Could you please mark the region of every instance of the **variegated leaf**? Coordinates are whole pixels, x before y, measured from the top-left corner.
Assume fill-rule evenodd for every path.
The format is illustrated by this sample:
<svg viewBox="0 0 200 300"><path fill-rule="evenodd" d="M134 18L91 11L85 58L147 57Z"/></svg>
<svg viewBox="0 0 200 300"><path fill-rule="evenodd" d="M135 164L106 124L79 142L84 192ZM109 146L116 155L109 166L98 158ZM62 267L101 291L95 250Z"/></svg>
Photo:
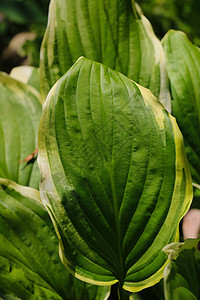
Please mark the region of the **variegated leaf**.
<svg viewBox="0 0 200 300"><path fill-rule="evenodd" d="M45 209L40 200L39 192L37 190L19 185L7 179L0 179L0 298L6 300L16 299L31 300L39 299L60 300L64 299L67 300L104 300L108 298L109 294L109 287L99 287L86 284L75 278L66 270L59 258L58 251L58 240L51 221Z"/></svg>
<svg viewBox="0 0 200 300"><path fill-rule="evenodd" d="M32 165L31 160L26 166L26 162L19 163L22 161L33 152L37 148L38 132L38 128L42 110L39 93L34 88L16 80L4 73L0 73L0 177L7 178L12 180L20 184L38 188L40 177L38 166L36 160Z"/></svg>
<svg viewBox="0 0 200 300"><path fill-rule="evenodd" d="M155 96L158 97L168 110L170 110L170 99L168 87L168 80L166 74L163 49L159 40L157 39L149 22L143 15L132 0L114 0L110 1L106 0L52 0L50 4L49 17L48 23L41 50L41 60L40 64L41 74L41 89L43 100L44 101L50 89L53 85L73 64L80 56L84 56L95 61L103 63L113 69L119 71L138 83L150 89Z"/></svg>
<svg viewBox="0 0 200 300"><path fill-rule="evenodd" d="M172 113L176 118L179 126L183 134L186 152L190 167L193 180L198 184L200 183L200 87L200 49L191 43L185 34L179 31L170 30L163 39L164 50L165 52L167 69L170 80L172 99Z"/></svg>
<svg viewBox="0 0 200 300"><path fill-rule="evenodd" d="M175 120L148 90L136 84L128 78L104 65L92 61L82 57L74 65L53 87L46 101L39 129L39 164L42 176L41 191L41 198L51 216L58 234L62 251L61 256L64 264L76 277L88 282L104 285L110 285L118 281L126 290L135 292L154 284L162 278L163 270L167 259L162 249L165 245L178 239L178 233L179 221L186 212L192 200L192 184L184 149L182 137Z"/></svg>
<svg viewBox="0 0 200 300"><path fill-rule="evenodd" d="M13 68L10 73L10 76L15 79L31 86L37 90L40 94L40 80L39 69L35 67L29 66L20 66ZM37 96L40 98L40 95Z"/></svg>

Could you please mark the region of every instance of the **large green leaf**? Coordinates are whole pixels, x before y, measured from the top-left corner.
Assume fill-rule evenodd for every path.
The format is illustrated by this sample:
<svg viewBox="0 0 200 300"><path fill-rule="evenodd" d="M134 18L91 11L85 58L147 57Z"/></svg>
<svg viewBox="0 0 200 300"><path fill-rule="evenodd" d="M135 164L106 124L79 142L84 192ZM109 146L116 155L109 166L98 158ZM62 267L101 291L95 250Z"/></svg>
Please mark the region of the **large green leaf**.
<svg viewBox="0 0 200 300"><path fill-rule="evenodd" d="M75 278L66 270L59 258L58 253L58 241L51 221L47 212L40 201L39 192L31 188L22 186L6 179L0 179L0 295L4 300L17 299L29 300L32 299L48 299L91 300L100 300L107 299L110 290L106 287L99 287L86 284Z"/></svg>
<svg viewBox="0 0 200 300"><path fill-rule="evenodd" d="M37 147L37 141L38 129L42 108L40 102L40 96L38 92L30 86L27 85L15 80L4 73L0 73L0 149L0 177L11 179L20 184L38 188L40 176L39 169L36 162L25 166L25 162L19 163L34 151Z"/></svg>
<svg viewBox="0 0 200 300"><path fill-rule="evenodd" d="M44 99L52 86L73 64L80 56L84 56L92 60L100 62L126 75L131 79L150 89L155 96L170 110L170 100L166 75L163 49L159 40L157 39L149 22L139 11L133 0L52 0L50 6L48 24L42 45L41 52L41 92Z"/></svg>
<svg viewBox="0 0 200 300"><path fill-rule="evenodd" d="M39 129L39 164L42 176L41 192L42 201L51 215L60 240L62 251L62 260L67 267L76 277L86 281L101 284L112 284L119 280L125 289L134 292L151 285L160 280L166 259L162 249L167 244L177 239L178 225L180 219L186 211L192 199L192 185L184 150L181 134L174 119L148 90L138 85L120 73L113 71L107 66L82 58L55 84L46 101Z"/></svg>
<svg viewBox="0 0 200 300"><path fill-rule="evenodd" d="M193 180L200 184L200 88L200 50L190 42L184 33L178 31L170 30L165 37L163 41L164 49L166 57L166 62L168 74L170 79L170 83L172 96L172 113L176 118L184 137L184 140L186 148L186 152L190 166Z"/></svg>
<svg viewBox="0 0 200 300"><path fill-rule="evenodd" d="M163 249L169 256L169 263L166 267L164 273L165 300L196 300L200 298L200 288L199 284L200 272L200 253L197 249L197 245L200 239L193 240L188 239L185 243L175 243L168 245Z"/></svg>

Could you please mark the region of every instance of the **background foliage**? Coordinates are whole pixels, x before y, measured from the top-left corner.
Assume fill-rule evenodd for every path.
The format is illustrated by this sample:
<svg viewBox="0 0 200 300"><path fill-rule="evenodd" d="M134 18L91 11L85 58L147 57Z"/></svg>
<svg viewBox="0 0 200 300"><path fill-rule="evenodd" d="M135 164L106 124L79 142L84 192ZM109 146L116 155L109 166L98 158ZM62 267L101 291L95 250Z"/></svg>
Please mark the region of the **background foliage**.
<svg viewBox="0 0 200 300"><path fill-rule="evenodd" d="M39 62L39 51L47 21L48 10L49 0L1 0L0 3L0 69L9 72L13 66L19 65L24 63L24 58L28 56L28 63L34 66L38 66ZM20 33L25 33L23 32L33 33L28 40L27 35L21 36L21 39L16 41L17 46L9 47L8 49L9 44L13 37Z"/></svg>
<svg viewBox="0 0 200 300"><path fill-rule="evenodd" d="M156 35L161 39L169 29L174 29L184 31L188 36L195 44L200 45L200 20L199 18L200 4L199 0L165 0L138 0L137 2L142 8L145 15L150 21L154 29Z"/></svg>

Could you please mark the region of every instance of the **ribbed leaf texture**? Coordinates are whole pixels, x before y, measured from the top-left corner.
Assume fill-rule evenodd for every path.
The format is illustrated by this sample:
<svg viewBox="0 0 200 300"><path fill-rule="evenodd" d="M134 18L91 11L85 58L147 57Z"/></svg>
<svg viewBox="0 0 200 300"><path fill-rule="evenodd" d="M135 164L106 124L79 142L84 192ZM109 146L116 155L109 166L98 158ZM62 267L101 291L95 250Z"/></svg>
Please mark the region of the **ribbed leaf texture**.
<svg viewBox="0 0 200 300"><path fill-rule="evenodd" d="M37 190L19 185L7 179L0 179L0 297L5 300L18 299L28 300L43 299L62 300L60 299L71 300L104 300L108 298L109 292L108 287L101 287L93 286L84 283L70 275L59 258L58 251L58 240L51 221L47 212L40 201L39 193Z"/></svg>
<svg viewBox="0 0 200 300"><path fill-rule="evenodd" d="M41 89L43 101L52 86L73 64L80 56L84 56L92 60L103 63L113 69L119 71L140 84L150 89L155 96L170 110L170 98L168 88L168 80L166 74L163 49L161 43L156 37L149 21L145 18L132 0L52 0L50 4L49 19L41 50L41 61L40 65L41 75Z"/></svg>
<svg viewBox="0 0 200 300"><path fill-rule="evenodd" d="M184 141L186 148L186 152L190 167L193 180L199 184L200 182L200 112L200 88L199 90L200 82L200 49L191 43L183 32L170 30L164 38L163 42L166 59L167 70L170 80L172 99L172 113L176 118L179 126L184 137Z"/></svg>
<svg viewBox="0 0 200 300"><path fill-rule="evenodd" d="M38 189L40 177L39 169L37 163L26 165L26 162L20 163L18 162L23 160L37 148L38 132L38 128L42 110L40 99L40 94L32 87L16 80L10 77L4 73L0 73L0 177L7 178L12 180L20 184L33 187Z"/></svg>
<svg viewBox="0 0 200 300"><path fill-rule="evenodd" d="M200 269L200 253L197 249L197 245L200 239L189 239L184 243L175 243L168 245L163 249L169 256L169 263L166 267L164 273L164 280L165 300L196 300L200 298L200 289L199 285Z"/></svg>
<svg viewBox="0 0 200 300"><path fill-rule="evenodd" d="M174 119L148 90L137 85L132 81L120 73L114 71L104 65L92 61L82 57L74 65L56 84L52 89L45 104L39 130L39 164L42 176L41 191L42 200L53 219L61 244L63 262L77 278L93 283L102 284L112 284L119 280L125 289L134 292L154 284L161 279L166 257L162 250L165 245L177 240L179 222L191 203L192 195L191 179L185 155L182 137Z"/></svg>

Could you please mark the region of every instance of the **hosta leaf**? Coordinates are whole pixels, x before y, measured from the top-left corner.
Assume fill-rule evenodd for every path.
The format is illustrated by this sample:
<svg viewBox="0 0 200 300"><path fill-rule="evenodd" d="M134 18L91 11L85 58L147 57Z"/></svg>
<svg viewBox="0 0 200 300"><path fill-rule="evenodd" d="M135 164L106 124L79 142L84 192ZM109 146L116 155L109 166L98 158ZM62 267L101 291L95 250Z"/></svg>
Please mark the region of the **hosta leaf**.
<svg viewBox="0 0 200 300"><path fill-rule="evenodd" d="M188 239L185 243L175 243L168 245L163 249L169 256L169 263L166 267L164 273L165 300L196 300L200 298L200 289L199 285L200 271L200 252L196 249L199 239L193 240Z"/></svg>
<svg viewBox="0 0 200 300"><path fill-rule="evenodd" d="M176 118L183 135L186 148L186 152L190 166L193 180L200 184L200 106L200 50L190 42L184 33L178 31L170 30L164 38L163 42L166 58L167 71L169 76L172 96L172 113Z"/></svg>
<svg viewBox="0 0 200 300"><path fill-rule="evenodd" d="M10 76L15 79L31 86L37 90L40 93L40 82L39 69L35 67L29 66L20 66L13 68L10 73ZM40 94L38 96L38 98L40 98Z"/></svg>
<svg viewBox="0 0 200 300"><path fill-rule="evenodd" d="M36 162L33 164L20 163L18 162L23 160L37 148L37 141L38 129L42 108L40 103L39 94L35 89L16 80L3 73L0 73L0 149L0 177L7 178L23 185L27 185L38 188L40 176L39 169Z"/></svg>
<svg viewBox="0 0 200 300"><path fill-rule="evenodd" d="M187 164L182 141L182 136L174 120L148 90L139 86L120 73L113 71L104 65L82 58L56 83L52 89L45 104L39 130L39 164L42 176L41 193L42 200L51 215L60 240L62 252L62 260L67 267L76 277L89 282L95 282L99 284L114 284L118 279L125 289L133 292L154 284L162 277L162 271L167 258L162 249L165 245L177 239L178 223L190 204L192 196L192 188L190 175Z"/></svg>
<svg viewBox="0 0 200 300"><path fill-rule="evenodd" d="M41 50L41 61L40 65L41 73L41 87L43 100L52 86L73 64L80 56L84 56L95 61L101 62L107 65L111 68L121 72L142 85L150 89L162 102L170 110L170 100L166 75L163 50L160 42L156 37L149 22L139 11L133 0L114 0L110 1L106 0L52 0L50 6L49 15L49 19Z"/></svg>
<svg viewBox="0 0 200 300"><path fill-rule="evenodd" d="M108 288L93 286L84 283L74 278L65 268L59 258L58 253L58 241L48 214L40 201L39 193L38 191L28 187L21 186L7 179L0 179L0 288L0 295L4 300L17 299L29 300L30 299L46 299L91 300L96 299L100 300L107 299L109 292Z"/></svg>

